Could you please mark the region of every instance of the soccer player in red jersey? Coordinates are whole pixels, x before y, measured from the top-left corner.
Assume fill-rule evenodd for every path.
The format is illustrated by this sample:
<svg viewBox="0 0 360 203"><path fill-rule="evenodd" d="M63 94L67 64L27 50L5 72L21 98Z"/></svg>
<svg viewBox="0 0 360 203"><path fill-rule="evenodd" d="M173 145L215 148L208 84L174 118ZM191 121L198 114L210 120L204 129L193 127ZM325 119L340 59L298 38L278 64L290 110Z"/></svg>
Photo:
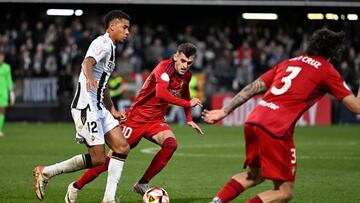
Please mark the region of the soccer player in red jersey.
<svg viewBox="0 0 360 203"><path fill-rule="evenodd" d="M141 179L134 185L134 191L142 195L149 189L149 181L163 169L171 158L177 147L176 139L172 130L165 121L164 118L168 104L173 104L184 107L188 125L195 129L199 134L203 134L202 130L197 124L192 121L191 108L197 105L201 105L201 101L197 98L190 99L189 84L192 75L189 70L194 60L196 53L196 47L190 43L184 43L179 45L176 54L170 59L161 61L155 68L145 82L139 94L134 103L126 114L127 120L121 124L122 131L131 148L135 147L143 137L161 146L160 151L156 154L148 168ZM75 202L79 189L94 179L101 173L107 170L109 157L104 165L95 167L88 170L75 182L70 183L67 193L65 197L65 202L70 203Z"/></svg>
<svg viewBox="0 0 360 203"><path fill-rule="evenodd" d="M327 93L332 94L336 99L341 101L351 112L360 113L360 90L356 98L352 93L334 67L329 61L339 55L343 45L344 32L335 32L324 28L314 32L311 38L305 54L291 59L285 60L277 65L241 90L232 100L230 104L218 110L204 110L202 117L208 123L213 123L222 119L228 115L236 108L258 93L265 92L263 98L247 118L244 129L246 152L246 159L243 166L248 168L248 172L236 174L231 178L212 201L212 203L225 203L232 200L245 190L261 183L266 179L273 180L274 189L262 192L250 199L246 203L273 203L288 202L293 198L296 167L295 147L293 137L295 124L302 114Z"/></svg>

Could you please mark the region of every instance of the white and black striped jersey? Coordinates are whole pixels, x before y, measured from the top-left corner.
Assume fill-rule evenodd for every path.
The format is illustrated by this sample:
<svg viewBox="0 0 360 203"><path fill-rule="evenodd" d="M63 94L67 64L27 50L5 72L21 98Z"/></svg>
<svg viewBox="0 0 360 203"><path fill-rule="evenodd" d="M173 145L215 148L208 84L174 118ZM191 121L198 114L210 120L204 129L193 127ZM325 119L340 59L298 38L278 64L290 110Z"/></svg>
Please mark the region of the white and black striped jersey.
<svg viewBox="0 0 360 203"><path fill-rule="evenodd" d="M108 33L104 33L106 34L100 36L93 40L88 49L85 57L92 57L96 60L96 64L93 68L93 74L95 79L99 85L98 89L93 88L88 92L86 89L86 85L87 79L82 69L79 78L78 87L71 105L72 108L79 109L83 109L90 106L90 110L99 110L104 108L103 100L104 96L104 92L109 78L114 69L115 65L115 46L110 38Z"/></svg>

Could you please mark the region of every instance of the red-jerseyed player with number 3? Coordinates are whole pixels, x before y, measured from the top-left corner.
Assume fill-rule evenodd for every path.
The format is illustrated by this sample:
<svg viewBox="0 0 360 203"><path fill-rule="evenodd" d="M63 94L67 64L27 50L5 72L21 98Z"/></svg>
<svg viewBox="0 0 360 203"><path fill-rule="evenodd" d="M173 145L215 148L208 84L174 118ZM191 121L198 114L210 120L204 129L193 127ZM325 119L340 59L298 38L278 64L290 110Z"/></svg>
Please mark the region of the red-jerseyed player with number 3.
<svg viewBox="0 0 360 203"><path fill-rule="evenodd" d="M340 75L329 61L339 55L343 45L344 32L334 32L324 28L316 31L312 36L305 54L282 62L261 76L243 89L234 97L229 105L220 110L204 111L202 117L207 123L213 123L222 119L228 115L236 108L258 93L265 92L262 99L246 120L244 131L245 136L246 156L244 167L248 166L248 172L235 174L218 193L211 203L226 203L235 198L246 189L261 183L266 179L273 180L274 189L259 193L246 203L281 203L290 201L293 197L296 168L296 162L295 147L293 139L294 127L300 116L325 94L329 93L342 102L351 112L360 113L360 91L356 98L347 87Z"/></svg>
<svg viewBox="0 0 360 203"><path fill-rule="evenodd" d="M195 129L199 134L203 134L202 130L197 124L192 121L191 107L202 104L197 97L190 100L189 83L192 75L189 70L193 62L196 55L196 48L193 44L187 43L180 44L175 55L170 59L161 61L155 68L145 82L139 94L134 103L126 114L127 120L121 124L122 131L131 148L135 147L141 139L143 137L161 146L160 151L156 154L148 168L141 179L134 185L134 191L142 195L149 189L149 181L164 168L177 148L177 144L175 136L171 129L164 120L164 118L168 104L173 104L184 107L188 125ZM94 179L101 173L107 170L108 164L107 158L105 165L95 167L88 170L75 182L70 183L65 199L65 203L75 203L78 191L86 184L90 182Z"/></svg>

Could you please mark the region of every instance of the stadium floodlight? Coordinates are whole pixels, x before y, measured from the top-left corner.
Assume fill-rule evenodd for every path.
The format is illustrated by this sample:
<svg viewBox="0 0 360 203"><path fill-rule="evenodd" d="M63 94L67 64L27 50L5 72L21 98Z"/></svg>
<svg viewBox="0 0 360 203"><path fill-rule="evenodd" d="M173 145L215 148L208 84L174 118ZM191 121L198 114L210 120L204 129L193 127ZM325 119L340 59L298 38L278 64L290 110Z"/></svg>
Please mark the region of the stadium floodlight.
<svg viewBox="0 0 360 203"><path fill-rule="evenodd" d="M327 20L338 20L339 18L340 17L336 14L332 13L326 13L325 17L326 17Z"/></svg>
<svg viewBox="0 0 360 203"><path fill-rule="evenodd" d="M76 10L75 11L75 16L82 16L83 14L83 10L79 9L78 9Z"/></svg>
<svg viewBox="0 0 360 203"><path fill-rule="evenodd" d="M324 19L324 15L321 13L308 13L307 16L308 19L313 20L323 20Z"/></svg>
<svg viewBox="0 0 360 203"><path fill-rule="evenodd" d="M243 19L250 20L276 20L278 19L278 15L275 13L243 13L242 16Z"/></svg>
<svg viewBox="0 0 360 203"><path fill-rule="evenodd" d="M48 14L46 15L53 16L72 16L74 14L74 10L72 9L48 9L46 13Z"/></svg>
<svg viewBox="0 0 360 203"><path fill-rule="evenodd" d="M356 14L348 14L347 17L347 19L351 21L355 21L358 20L358 15Z"/></svg>

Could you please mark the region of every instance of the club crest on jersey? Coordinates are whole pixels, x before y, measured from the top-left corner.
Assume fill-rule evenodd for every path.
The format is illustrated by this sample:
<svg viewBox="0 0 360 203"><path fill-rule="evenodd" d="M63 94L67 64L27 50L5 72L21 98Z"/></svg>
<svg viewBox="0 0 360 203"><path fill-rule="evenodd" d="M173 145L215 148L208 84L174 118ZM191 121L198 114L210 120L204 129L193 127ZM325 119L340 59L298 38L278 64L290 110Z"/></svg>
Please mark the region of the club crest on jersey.
<svg viewBox="0 0 360 203"><path fill-rule="evenodd" d="M161 79L167 82L171 81L170 80L169 75L167 73L163 73L161 76Z"/></svg>

